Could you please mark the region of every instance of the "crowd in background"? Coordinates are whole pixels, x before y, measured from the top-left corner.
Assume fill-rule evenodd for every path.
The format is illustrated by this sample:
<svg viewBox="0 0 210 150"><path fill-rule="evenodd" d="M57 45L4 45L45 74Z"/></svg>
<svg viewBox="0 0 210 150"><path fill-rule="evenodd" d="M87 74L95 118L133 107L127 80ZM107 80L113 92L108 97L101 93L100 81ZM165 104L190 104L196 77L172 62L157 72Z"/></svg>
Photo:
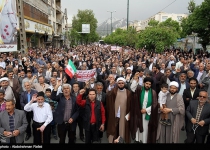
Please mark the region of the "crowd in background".
<svg viewBox="0 0 210 150"><path fill-rule="evenodd" d="M210 56L208 52L199 51L195 55L191 50L186 52L179 49L166 49L161 53L159 53L145 49L136 49L128 47L124 47L118 51L113 51L110 46L85 45L81 45L67 49L50 47L44 48L28 49L28 52L22 55L17 52L0 53L0 83L1 87L0 94L0 133L7 137L11 142L21 143L30 139L33 134L35 143L50 143L51 134L56 140L59 139L59 143L65 143L67 131L69 143L74 143L77 136L86 143L90 143L99 142L103 136L107 136L109 143L117 143L121 137L126 143L130 143L132 138L137 143L179 143L179 134L182 129L186 131L186 138L185 143L199 143L210 142L209 130L210 118L209 104L210 96ZM68 65L69 59L73 62L77 70L85 70L96 69L95 75L90 80L83 82L77 81L77 73L71 78L65 73L65 69ZM7 117L4 111L11 112L15 112L10 114L8 124L2 123L2 117ZM13 127L17 119L23 124L18 127ZM177 98L177 103L173 103L169 101L169 97ZM77 126L79 127L79 135L75 135ZM16 119L18 113L21 113L20 117ZM18 110L24 110L24 114ZM9 126L8 130L3 126ZM166 100L163 103L164 96ZM202 103L201 107L198 102Z"/></svg>

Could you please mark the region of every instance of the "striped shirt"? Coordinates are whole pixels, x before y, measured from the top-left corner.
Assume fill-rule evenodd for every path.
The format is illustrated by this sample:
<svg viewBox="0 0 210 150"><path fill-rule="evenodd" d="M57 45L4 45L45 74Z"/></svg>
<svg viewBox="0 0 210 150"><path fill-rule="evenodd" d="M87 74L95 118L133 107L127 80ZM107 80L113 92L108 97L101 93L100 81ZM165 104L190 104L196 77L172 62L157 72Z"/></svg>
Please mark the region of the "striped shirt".
<svg viewBox="0 0 210 150"><path fill-rule="evenodd" d="M15 122L14 116L14 112L13 115L9 115L8 113L9 119L9 123L10 131L13 132L15 127L14 124L15 126L14 122Z"/></svg>
<svg viewBox="0 0 210 150"><path fill-rule="evenodd" d="M71 117L72 105L72 99L71 98L67 100L66 101L64 113L64 122L68 122Z"/></svg>

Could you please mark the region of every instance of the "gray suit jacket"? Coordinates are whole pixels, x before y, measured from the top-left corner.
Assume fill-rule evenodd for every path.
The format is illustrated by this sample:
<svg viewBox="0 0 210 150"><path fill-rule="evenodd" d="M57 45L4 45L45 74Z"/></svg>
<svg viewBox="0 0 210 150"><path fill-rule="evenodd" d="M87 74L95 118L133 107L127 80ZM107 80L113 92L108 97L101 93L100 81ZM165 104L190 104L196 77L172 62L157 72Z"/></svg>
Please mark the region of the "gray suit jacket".
<svg viewBox="0 0 210 150"><path fill-rule="evenodd" d="M24 134L26 130L28 123L26 119L26 115L24 111L22 110L15 109L15 115L14 113L15 117L15 130L19 130L20 134L19 135L15 137L16 141L16 143L23 143L24 141ZM6 131L10 131L9 123L9 119L8 112L5 110L0 113L0 133L3 134L4 130ZM6 143L9 143L10 142L10 138L7 138L6 141Z"/></svg>

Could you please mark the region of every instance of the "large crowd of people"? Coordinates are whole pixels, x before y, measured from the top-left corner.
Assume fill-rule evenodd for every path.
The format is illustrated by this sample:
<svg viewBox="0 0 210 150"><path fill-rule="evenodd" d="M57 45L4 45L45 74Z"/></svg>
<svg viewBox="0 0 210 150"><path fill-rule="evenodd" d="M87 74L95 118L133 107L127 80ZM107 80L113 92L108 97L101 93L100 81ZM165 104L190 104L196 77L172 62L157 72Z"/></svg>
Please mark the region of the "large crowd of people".
<svg viewBox="0 0 210 150"><path fill-rule="evenodd" d="M210 56L208 52L199 51L195 55L191 50L186 52L179 49L166 49L161 53L144 49L136 49L128 47L123 47L119 50L112 50L111 46L88 45L79 45L68 49L64 48L29 48L27 53L23 54L16 52L0 53L0 123L1 143L23 143L31 138L33 134L33 144L50 143L51 137L59 141L59 143L65 143L66 139L66 135L68 132L68 143L74 143L77 136L85 143L101 143L101 138L105 136L109 143L131 143L132 140L135 143L180 143L180 131L186 131L186 137L184 143L210 143L209 125L210 123ZM70 59L73 63L77 70L88 70L95 69L95 75L88 80L83 82L77 79L77 72L71 78L65 71ZM78 136L76 131L77 127L79 128Z"/></svg>

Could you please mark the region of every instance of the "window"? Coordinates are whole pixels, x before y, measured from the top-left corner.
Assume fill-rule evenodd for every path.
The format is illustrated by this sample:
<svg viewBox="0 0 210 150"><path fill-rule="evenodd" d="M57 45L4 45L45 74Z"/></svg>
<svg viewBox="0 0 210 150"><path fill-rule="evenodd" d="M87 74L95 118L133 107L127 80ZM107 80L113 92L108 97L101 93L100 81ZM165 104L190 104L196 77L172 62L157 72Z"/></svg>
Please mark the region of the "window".
<svg viewBox="0 0 210 150"><path fill-rule="evenodd" d="M177 21L181 21L182 17L183 16L177 16Z"/></svg>
<svg viewBox="0 0 210 150"><path fill-rule="evenodd" d="M55 22L53 22L53 27L54 31L56 31Z"/></svg>
<svg viewBox="0 0 210 150"><path fill-rule="evenodd" d="M48 24L51 25L51 20L48 20Z"/></svg>
<svg viewBox="0 0 210 150"><path fill-rule="evenodd" d="M54 10L52 7L52 13L53 17L55 17Z"/></svg>
<svg viewBox="0 0 210 150"><path fill-rule="evenodd" d="M162 22L167 20L168 18L168 16L162 16Z"/></svg>

